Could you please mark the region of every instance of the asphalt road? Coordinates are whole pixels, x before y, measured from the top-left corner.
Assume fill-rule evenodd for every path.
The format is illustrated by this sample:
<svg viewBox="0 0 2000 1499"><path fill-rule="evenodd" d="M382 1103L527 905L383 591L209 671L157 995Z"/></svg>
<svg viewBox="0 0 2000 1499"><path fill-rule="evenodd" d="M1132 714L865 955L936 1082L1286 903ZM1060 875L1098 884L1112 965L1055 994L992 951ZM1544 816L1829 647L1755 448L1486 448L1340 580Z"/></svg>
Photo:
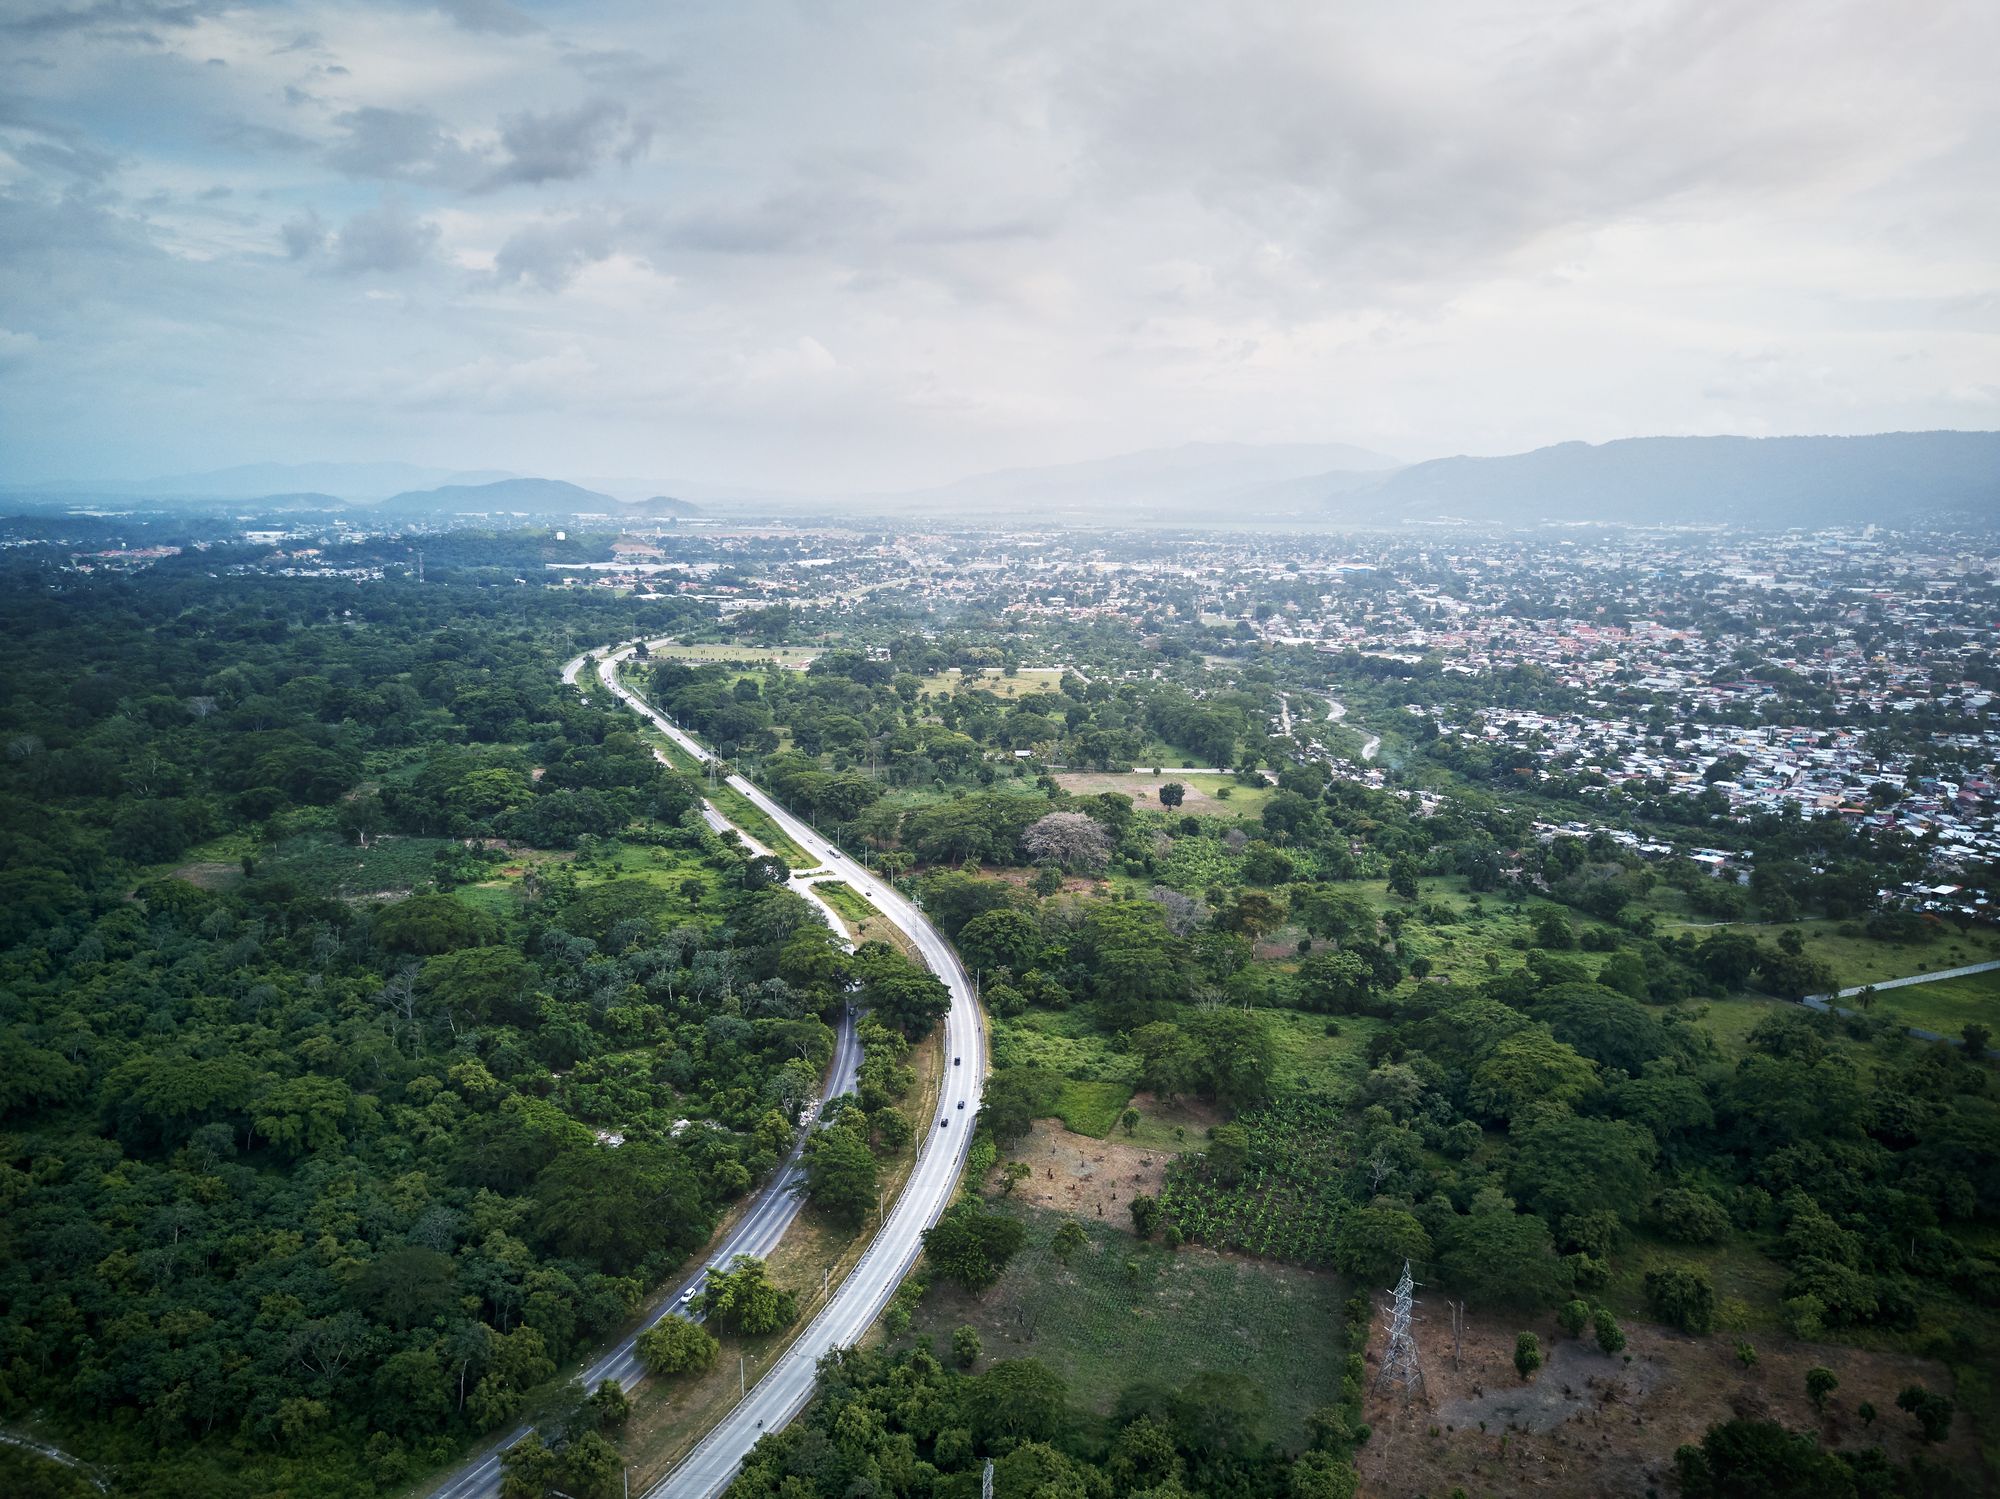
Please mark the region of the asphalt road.
<svg viewBox="0 0 2000 1499"><path fill-rule="evenodd" d="M803 1134L791 1153L761 1189L702 1266L646 1319L644 1324L601 1355L580 1377L588 1390L610 1378L629 1391L645 1374L635 1354L636 1337L671 1311L702 1320L687 1304L711 1265L724 1268L739 1254L765 1258L775 1249L801 1208ZM501 1454L533 1429L525 1424L485 1447L429 1490L432 1499L491 1499L499 1493L504 1473ZM808 1122L816 1119L828 1100L854 1090L861 1054L852 1015L842 1015L835 1025L835 1050L818 1099L808 1110ZM794 887L807 898L834 930L846 935L845 925L827 903L805 882L794 881ZM565 666L563 681L575 684L585 658L580 657ZM711 807L704 808L706 818L718 829L729 826ZM758 852L768 851L745 835L745 842Z"/></svg>
<svg viewBox="0 0 2000 1499"><path fill-rule="evenodd" d="M922 1231L934 1225L951 1201L963 1168L980 1102L986 1064L985 1041L972 983L954 951L915 905L742 777L731 776L728 783L767 815L832 877L845 881L905 934L950 991L951 1003L943 1026L945 1053L950 1059L940 1091L937 1126L927 1129L913 1171L867 1251L827 1303L745 1397L645 1499L709 1499L727 1485L756 1441L795 1417L811 1399L819 1359L835 1349L854 1345L875 1321L920 1255ZM629 645L606 655L597 668L605 688L702 762L710 758L705 749L615 680L617 663L632 653ZM576 681L584 664L581 657L565 669L565 680Z"/></svg>

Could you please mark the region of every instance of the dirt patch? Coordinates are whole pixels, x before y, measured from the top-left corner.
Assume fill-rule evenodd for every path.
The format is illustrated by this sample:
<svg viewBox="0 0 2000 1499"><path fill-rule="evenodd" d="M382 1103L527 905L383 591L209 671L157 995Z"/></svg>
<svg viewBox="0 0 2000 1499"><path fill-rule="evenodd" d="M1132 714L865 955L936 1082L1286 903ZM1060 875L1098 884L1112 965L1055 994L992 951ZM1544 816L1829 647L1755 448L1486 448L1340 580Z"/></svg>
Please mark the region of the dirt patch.
<svg viewBox="0 0 2000 1499"><path fill-rule="evenodd" d="M187 863L172 870L168 878L185 881L205 890L218 891L241 882L244 877L240 862L210 861L204 860Z"/></svg>
<svg viewBox="0 0 2000 1499"><path fill-rule="evenodd" d="M1130 1202L1135 1195L1159 1196L1173 1151L1112 1139L1098 1140L1066 1130L1055 1120L1035 1121L1028 1136L1009 1155L1030 1165L1032 1174L1016 1186L1014 1196L1027 1205L1130 1229ZM997 1169L988 1176L987 1190L998 1192L1001 1178Z"/></svg>
<svg viewBox="0 0 2000 1499"><path fill-rule="evenodd" d="M1218 787L1236 788L1234 778L1225 776L1177 774L1169 769L1158 774L1138 773L1058 773L1053 778L1059 786L1075 795L1088 795L1111 792L1128 794L1139 808L1199 815L1227 815L1237 810L1227 801L1216 798L1212 793ZM1170 782L1183 786L1185 798L1178 808L1164 808L1158 798L1159 787Z"/></svg>
<svg viewBox="0 0 2000 1499"><path fill-rule="evenodd" d="M1412 1398L1372 1388L1384 1337L1379 1315L1369 1335L1366 1416L1375 1434L1358 1454L1365 1494L1386 1496L1527 1491L1560 1499L1667 1491L1675 1448L1699 1440L1710 1425L1737 1417L1775 1420L1791 1429L1815 1431L1829 1448L1881 1445L1899 1462L1918 1450L1909 1421L1893 1407L1896 1394L1910 1382L1951 1394L1952 1376L1942 1364L1910 1356L1779 1339L1758 1343L1758 1363L1747 1371L1737 1359L1734 1335L1695 1338L1649 1324L1624 1324L1629 1344L1622 1355L1603 1355L1593 1341L1564 1338L1548 1317L1503 1322L1469 1316L1459 1366L1454 1368L1449 1314L1442 1296L1423 1306L1417 1336L1426 1388ZM1967 1473L1976 1467L1978 1444L1972 1413L1960 1407L1951 1440L1925 1454ZM1531 1382L1520 1381L1512 1362L1516 1335L1524 1329L1538 1333L1547 1360ZM1804 1393L1804 1373L1816 1364L1833 1369L1841 1382L1822 1415L1814 1413ZM1863 1401L1873 1402L1878 1418L1866 1429L1855 1412Z"/></svg>

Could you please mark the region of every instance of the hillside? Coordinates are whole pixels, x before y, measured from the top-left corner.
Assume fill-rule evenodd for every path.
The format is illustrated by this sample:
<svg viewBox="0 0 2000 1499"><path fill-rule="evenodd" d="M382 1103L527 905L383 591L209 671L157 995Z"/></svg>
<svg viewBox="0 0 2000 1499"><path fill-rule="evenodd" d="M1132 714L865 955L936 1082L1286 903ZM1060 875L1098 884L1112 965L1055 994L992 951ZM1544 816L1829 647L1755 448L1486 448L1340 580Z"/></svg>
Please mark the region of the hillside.
<svg viewBox="0 0 2000 1499"><path fill-rule="evenodd" d="M1329 475L1327 515L1343 521L1456 519L1514 524L1572 521L1624 523L1725 523L1771 527L1957 520L1990 523L2000 512L2000 432L1938 432L1845 437L1650 437L1591 445L1575 441L1506 457L1452 457L1412 465L1359 492L1340 493Z"/></svg>
<svg viewBox="0 0 2000 1499"><path fill-rule="evenodd" d="M621 507L610 497L564 481L538 478L518 478L477 485L452 485L397 494L384 501L379 508L382 513L412 515L482 514L517 512L569 515L580 511L613 512Z"/></svg>

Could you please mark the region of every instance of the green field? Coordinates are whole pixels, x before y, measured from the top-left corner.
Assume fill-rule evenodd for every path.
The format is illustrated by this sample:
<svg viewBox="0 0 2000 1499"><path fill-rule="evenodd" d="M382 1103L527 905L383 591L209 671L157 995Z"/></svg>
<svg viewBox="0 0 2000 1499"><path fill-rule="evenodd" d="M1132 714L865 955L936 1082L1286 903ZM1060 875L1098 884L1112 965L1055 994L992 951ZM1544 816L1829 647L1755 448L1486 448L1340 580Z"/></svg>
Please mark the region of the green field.
<svg viewBox="0 0 2000 1499"><path fill-rule="evenodd" d="M880 916L880 912L864 897L843 881L827 880L814 883L813 890L830 906L849 923L857 925Z"/></svg>
<svg viewBox="0 0 2000 1499"><path fill-rule="evenodd" d="M708 799L724 817L746 834L764 845L795 869L809 869L817 867L819 863L782 832L774 821L739 792L726 784L719 784L707 792Z"/></svg>
<svg viewBox="0 0 2000 1499"><path fill-rule="evenodd" d="M1176 1385L1203 1371L1235 1371L1250 1376L1268 1395L1265 1436L1295 1449L1302 1444L1305 1415L1337 1398L1343 1357L1341 1280L1330 1274L1186 1249L1174 1253L1096 1221L1083 1223L1089 1243L1064 1267L1048 1248L1062 1215L1001 1203L1028 1224L1029 1241L994 1288L977 1298L943 1285L933 1287L919 1308L912 1335L932 1337L941 1350L956 1326L971 1324L981 1332L986 1360L1033 1357L1066 1378L1074 1403L1103 1415L1109 1412L1121 1391L1142 1381Z"/></svg>
<svg viewBox="0 0 2000 1499"><path fill-rule="evenodd" d="M437 871L436 851L452 845L454 840L422 837L380 836L364 850L351 840L331 833L302 835L274 846L256 861L259 878L282 878L316 894L344 899L387 892L404 893L427 884Z"/></svg>
<svg viewBox="0 0 2000 1499"><path fill-rule="evenodd" d="M1976 926L1962 933L1946 926L1933 941L1909 944L1878 941L1839 929L1849 924L1826 919L1807 919L1784 923L1732 923L1725 926L1696 922L1661 921L1661 935L1675 935L1683 929L1700 938L1717 929L1741 932L1767 944L1774 942L1780 932L1789 928L1801 932L1807 954L1828 964L1835 974L1838 987L1849 987L1936 970L2000 959L2000 930Z"/></svg>
<svg viewBox="0 0 2000 1499"><path fill-rule="evenodd" d="M1021 668L1010 678L998 668L985 668L969 676L957 667L944 672L923 678L922 687L924 691L948 695L958 691L980 690L1008 699L1036 693L1056 691L1062 674L1058 668Z"/></svg>
<svg viewBox="0 0 2000 1499"><path fill-rule="evenodd" d="M1954 1037L1966 1023L1978 1023L2000 1033L2000 969L1980 974L1878 991L1867 1013ZM1858 1008L1858 1001L1851 997L1841 1003Z"/></svg>
<svg viewBox="0 0 2000 1499"><path fill-rule="evenodd" d="M797 669L808 666L820 653L819 648L799 646L764 647L712 644L678 644L671 642L651 648L650 660L672 660L698 664L733 663L776 664Z"/></svg>

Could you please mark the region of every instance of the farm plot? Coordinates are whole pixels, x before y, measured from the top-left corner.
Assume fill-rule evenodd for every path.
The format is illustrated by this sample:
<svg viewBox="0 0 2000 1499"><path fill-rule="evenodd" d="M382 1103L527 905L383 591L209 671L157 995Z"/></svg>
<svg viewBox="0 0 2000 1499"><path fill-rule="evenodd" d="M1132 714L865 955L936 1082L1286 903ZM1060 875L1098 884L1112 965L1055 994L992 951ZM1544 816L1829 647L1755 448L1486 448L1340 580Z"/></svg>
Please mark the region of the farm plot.
<svg viewBox="0 0 2000 1499"><path fill-rule="evenodd" d="M1141 1382L1178 1385L1201 1371L1238 1372L1253 1378L1269 1398L1263 1435L1294 1449L1302 1445L1306 1413L1337 1397L1343 1357L1341 1281L1332 1274L1242 1260L1190 1247L1174 1253L1093 1220L1083 1223L1088 1243L1063 1264L1050 1243L1065 1215L1003 1203L1025 1221L1029 1239L995 1287L978 1297L935 1284L920 1306L912 1333L943 1347L956 1327L969 1324L979 1330L987 1359L1036 1358L1067 1379L1075 1403L1108 1414L1121 1391Z"/></svg>
<svg viewBox="0 0 2000 1499"><path fill-rule="evenodd" d="M1330 1264L1335 1232L1346 1202L1338 1181L1343 1163L1337 1145L1342 1110L1331 1101L1301 1095L1241 1118L1249 1139L1247 1159L1232 1181L1210 1155L1184 1157L1171 1166L1160 1202L1164 1217L1190 1242L1316 1266Z"/></svg>

